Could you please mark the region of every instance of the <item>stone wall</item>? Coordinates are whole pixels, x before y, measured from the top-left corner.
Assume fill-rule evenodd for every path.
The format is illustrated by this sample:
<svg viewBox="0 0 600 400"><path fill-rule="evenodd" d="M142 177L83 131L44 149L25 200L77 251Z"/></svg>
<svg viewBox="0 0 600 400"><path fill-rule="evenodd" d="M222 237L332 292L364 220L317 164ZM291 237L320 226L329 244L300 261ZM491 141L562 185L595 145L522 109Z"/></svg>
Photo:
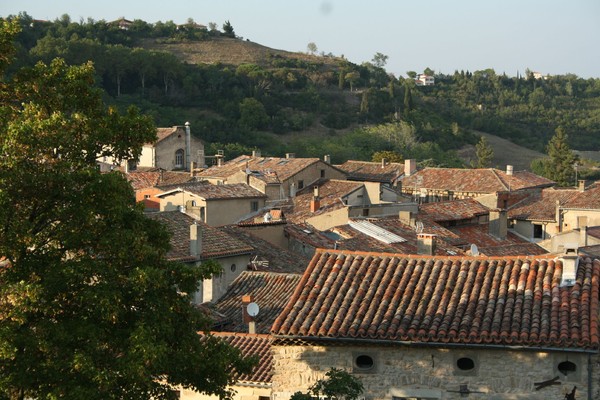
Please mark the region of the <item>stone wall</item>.
<svg viewBox="0 0 600 400"><path fill-rule="evenodd" d="M466 397L470 400L484 399L491 400L537 400L564 399L566 393L577 387L576 399L588 399L588 360L592 361L592 399L599 399L599 375L597 371L600 360L596 355L589 358L587 354L577 353L520 351L499 349L435 348L364 346L280 346L273 346L274 357L273 400L286 400L297 391L305 391L332 368L344 369L351 372L362 381L365 388L364 397L368 399L386 399L408 397L432 399L460 399ZM356 363L357 357L366 355L373 360L372 368L359 368ZM558 364L568 361L576 366L576 370L565 375L559 371ZM536 390L536 383L551 380L558 375L560 384L552 385ZM458 392L463 384L470 392L467 397Z"/></svg>

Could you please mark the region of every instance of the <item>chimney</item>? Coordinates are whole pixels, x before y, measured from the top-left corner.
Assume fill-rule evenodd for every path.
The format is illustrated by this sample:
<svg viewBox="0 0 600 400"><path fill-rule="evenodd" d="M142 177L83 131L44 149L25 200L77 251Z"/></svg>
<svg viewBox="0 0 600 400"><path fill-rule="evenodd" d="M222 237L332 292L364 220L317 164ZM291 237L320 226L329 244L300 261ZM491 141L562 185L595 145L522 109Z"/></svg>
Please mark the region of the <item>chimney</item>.
<svg viewBox="0 0 600 400"><path fill-rule="evenodd" d="M578 189L580 192L584 192L586 187L586 180L578 180Z"/></svg>
<svg viewBox="0 0 600 400"><path fill-rule="evenodd" d="M330 154L329 156L328 154L324 156L324 162L330 164L331 164L331 159Z"/></svg>
<svg viewBox="0 0 600 400"><path fill-rule="evenodd" d="M194 257L200 258L202 251L202 227L195 222L190 225L190 255Z"/></svg>
<svg viewBox="0 0 600 400"><path fill-rule="evenodd" d="M290 195L292 198L296 196L296 186L294 182L292 182L289 187Z"/></svg>
<svg viewBox="0 0 600 400"><path fill-rule="evenodd" d="M382 158L381 161L381 168L384 168L386 166L387 160L384 158Z"/></svg>
<svg viewBox="0 0 600 400"><path fill-rule="evenodd" d="M125 160L124 167L124 173L127 174L129 173L129 161L127 160Z"/></svg>
<svg viewBox="0 0 600 400"><path fill-rule="evenodd" d="M587 216L580 216L577 218L578 222L578 226L580 231L579 246L580 247L584 247L588 245L587 223Z"/></svg>
<svg viewBox="0 0 600 400"><path fill-rule="evenodd" d="M320 208L320 207L319 186L314 186L313 191L313 197L310 203L310 209L312 213L317 212Z"/></svg>
<svg viewBox="0 0 600 400"><path fill-rule="evenodd" d="M555 219L557 224L558 232L562 232L562 216L560 200L556 200L555 213Z"/></svg>
<svg viewBox="0 0 600 400"><path fill-rule="evenodd" d="M508 223L507 218L507 211L502 209L493 209L489 211L489 234L501 240L505 240L507 236Z"/></svg>
<svg viewBox="0 0 600 400"><path fill-rule="evenodd" d="M419 233L417 236L417 254L422 255L435 255L436 250L435 237L436 235L432 234Z"/></svg>
<svg viewBox="0 0 600 400"><path fill-rule="evenodd" d="M563 254L558 260L562 262L562 276L561 281L559 287L569 286L573 286L575 282L576 278L579 259L577 254L570 253L568 254Z"/></svg>
<svg viewBox="0 0 600 400"><path fill-rule="evenodd" d="M217 158L216 156L217 162L217 166L221 167L223 164L223 157L219 156Z"/></svg>
<svg viewBox="0 0 600 400"><path fill-rule="evenodd" d="M190 123L186 121L185 126L185 147L186 145L185 154L186 160L185 166L189 167L190 166L191 156L191 142Z"/></svg>
<svg viewBox="0 0 600 400"><path fill-rule="evenodd" d="M193 179L194 175L195 163L194 161L191 161L190 166L190 177L192 177Z"/></svg>
<svg viewBox="0 0 600 400"><path fill-rule="evenodd" d="M259 150L253 150L252 153L252 158L260 158L261 156L261 151Z"/></svg>
<svg viewBox="0 0 600 400"><path fill-rule="evenodd" d="M291 159L295 158L295 153L286 153L286 159Z"/></svg>
<svg viewBox="0 0 600 400"><path fill-rule="evenodd" d="M253 297L250 295L243 295L242 298L242 315L243 323L249 325L249 332L250 334L254 334L256 333L254 317L250 316L248 313L247 309L249 304L253 302Z"/></svg>
<svg viewBox="0 0 600 400"><path fill-rule="evenodd" d="M507 165L506 168L506 175L511 176L513 175L513 166L511 165Z"/></svg>
<svg viewBox="0 0 600 400"><path fill-rule="evenodd" d="M410 176L416 172L416 160L414 159L406 159L404 162L404 175L406 176Z"/></svg>
<svg viewBox="0 0 600 400"><path fill-rule="evenodd" d="M416 222L412 212L411 211L401 210L403 211L399 211L399 221L403 223L410 226L414 226Z"/></svg>

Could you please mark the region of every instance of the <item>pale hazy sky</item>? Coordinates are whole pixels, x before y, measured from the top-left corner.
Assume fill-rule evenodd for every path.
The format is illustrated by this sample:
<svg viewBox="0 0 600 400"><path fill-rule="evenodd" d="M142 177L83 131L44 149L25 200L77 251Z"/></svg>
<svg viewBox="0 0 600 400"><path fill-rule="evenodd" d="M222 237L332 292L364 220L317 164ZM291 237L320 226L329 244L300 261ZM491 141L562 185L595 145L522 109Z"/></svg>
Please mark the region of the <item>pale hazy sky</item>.
<svg viewBox="0 0 600 400"><path fill-rule="evenodd" d="M151 23L171 20L179 24L190 18L205 25L214 21L220 29L225 21L229 20L237 35L272 48L306 52L308 42L314 42L320 52L342 55L355 64L372 60L374 54L379 52L389 56L385 70L397 76L429 67L437 72L449 74L462 69L472 71L492 68L497 72L513 76L528 69L551 75L572 73L584 78L600 78L600 0L431 0L423 2L399 0L180 0L163 1L149 0L102 1L74 0L0 0L0 17L25 11L35 19L53 20L66 13L75 21L88 19L112 21L122 16L130 20L141 19Z"/></svg>

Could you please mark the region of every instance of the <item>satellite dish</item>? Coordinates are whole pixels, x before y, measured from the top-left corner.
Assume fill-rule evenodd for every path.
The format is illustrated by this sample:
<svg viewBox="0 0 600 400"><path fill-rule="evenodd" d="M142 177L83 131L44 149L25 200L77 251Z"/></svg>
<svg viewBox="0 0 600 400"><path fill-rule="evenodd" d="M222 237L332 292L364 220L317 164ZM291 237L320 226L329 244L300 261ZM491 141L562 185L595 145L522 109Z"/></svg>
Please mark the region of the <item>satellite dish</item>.
<svg viewBox="0 0 600 400"><path fill-rule="evenodd" d="M254 317L259 314L259 307L257 303L253 302L252 302L247 305L247 312L249 316Z"/></svg>
<svg viewBox="0 0 600 400"><path fill-rule="evenodd" d="M471 255L473 256L477 256L479 255L479 251L477 246L475 244L471 244L470 249Z"/></svg>

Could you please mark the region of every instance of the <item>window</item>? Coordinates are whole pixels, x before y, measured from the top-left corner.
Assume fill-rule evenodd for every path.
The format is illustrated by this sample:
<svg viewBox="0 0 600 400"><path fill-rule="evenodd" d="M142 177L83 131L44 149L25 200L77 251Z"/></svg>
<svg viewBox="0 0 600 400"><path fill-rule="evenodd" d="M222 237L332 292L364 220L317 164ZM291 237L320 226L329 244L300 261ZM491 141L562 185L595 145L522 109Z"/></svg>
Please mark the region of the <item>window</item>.
<svg viewBox="0 0 600 400"><path fill-rule="evenodd" d="M478 372L478 359L475 355L465 354L461 354L454 357L454 374L460 376L476 376Z"/></svg>
<svg viewBox="0 0 600 400"><path fill-rule="evenodd" d="M570 355L566 356L563 354L560 355L556 354L554 361L554 374L559 376L561 381L574 382L581 380L581 370L578 366L584 363L580 356L576 355Z"/></svg>
<svg viewBox="0 0 600 400"><path fill-rule="evenodd" d="M533 238L536 239L543 239L543 226L540 224L533 224Z"/></svg>
<svg viewBox="0 0 600 400"><path fill-rule="evenodd" d="M237 264L232 264L230 267L231 272L235 272L237 268L236 265Z"/></svg>
<svg viewBox="0 0 600 400"><path fill-rule="evenodd" d="M259 205L258 201L251 201L251 212L255 212L258 211L259 207Z"/></svg>
<svg viewBox="0 0 600 400"><path fill-rule="evenodd" d="M369 210L368 208L364 208L362 211L362 216L366 217L369 216Z"/></svg>
<svg viewBox="0 0 600 400"><path fill-rule="evenodd" d="M184 164L184 150L182 149L178 149L175 153L175 168L183 168Z"/></svg>
<svg viewBox="0 0 600 400"><path fill-rule="evenodd" d="M325 177L325 169L321 169L320 172L320 177L323 178Z"/></svg>
<svg viewBox="0 0 600 400"><path fill-rule="evenodd" d="M375 354L372 354L360 352L355 352L352 354L353 358L353 372L363 374L372 374L377 372L376 364L375 360L376 358Z"/></svg>
<svg viewBox="0 0 600 400"><path fill-rule="evenodd" d="M304 188L304 184L303 180L299 180L301 181L298 181L298 188L299 190Z"/></svg>
<svg viewBox="0 0 600 400"><path fill-rule="evenodd" d="M151 196L152 195L146 194L144 195L144 199L149 199Z"/></svg>

